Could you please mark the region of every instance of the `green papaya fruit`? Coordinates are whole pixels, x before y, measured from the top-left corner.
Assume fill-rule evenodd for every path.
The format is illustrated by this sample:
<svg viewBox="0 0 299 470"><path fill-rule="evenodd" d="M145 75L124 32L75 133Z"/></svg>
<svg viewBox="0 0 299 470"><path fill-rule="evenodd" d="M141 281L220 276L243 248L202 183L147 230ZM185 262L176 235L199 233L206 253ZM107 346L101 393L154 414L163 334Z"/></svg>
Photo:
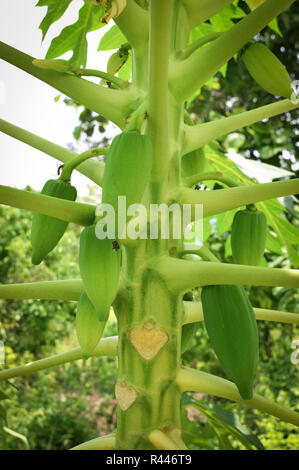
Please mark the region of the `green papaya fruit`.
<svg viewBox="0 0 299 470"><path fill-rule="evenodd" d="M233 221L231 235L231 242L232 254L234 263L246 265L253 265L257 266L261 264L263 257L266 244L267 230L267 220L265 215L262 211L241 210L235 213Z"/></svg>
<svg viewBox="0 0 299 470"><path fill-rule="evenodd" d="M38 213L34 213L32 221L31 233L32 255L32 263L36 265L40 263L45 257L50 252L54 249L63 235L68 225L68 222L52 217ZM67 200L74 201L76 200L77 194L76 188L68 183L58 180L48 180L45 184L41 192L41 194Z"/></svg>
<svg viewBox="0 0 299 470"><path fill-rule="evenodd" d="M76 317L76 328L77 336L82 352L82 356L85 360L88 358L99 342L102 336L106 323L106 321L99 321L96 311L92 303L87 296L86 292L83 292L80 297L77 308Z"/></svg>
<svg viewBox="0 0 299 470"><path fill-rule="evenodd" d="M103 182L102 203L113 205L116 215L118 210L118 196L126 196L126 207L136 203L140 203L150 178L152 163L152 149L151 142L148 136L142 135L136 132L123 132L115 137L112 143L106 158Z"/></svg>
<svg viewBox="0 0 299 470"><path fill-rule="evenodd" d="M96 238L95 225L91 225L83 229L80 238L79 263L81 276L83 281L84 289L88 297L94 306L100 321L106 321L109 315L110 306L115 298L118 290L118 286L120 269L120 250L113 249L112 241L107 238L103 239Z"/></svg>
<svg viewBox="0 0 299 470"><path fill-rule="evenodd" d="M242 57L248 72L257 83L268 92L276 96L281 96L289 99L293 91L292 88L291 79L286 69L277 57L262 43L255 43L248 47Z"/></svg>
<svg viewBox="0 0 299 470"><path fill-rule="evenodd" d="M118 51L118 52L112 54L109 59L107 65L107 73L114 75L117 73L126 62L128 58L128 54L123 52Z"/></svg>
<svg viewBox="0 0 299 470"><path fill-rule="evenodd" d="M201 296L203 311L205 325L213 348L226 375L233 380L237 387L241 396L244 400L248 400L252 398L253 394L253 383L257 368L259 353L259 341L257 324L253 309L247 296L243 286L233 285L217 285L203 287Z"/></svg>

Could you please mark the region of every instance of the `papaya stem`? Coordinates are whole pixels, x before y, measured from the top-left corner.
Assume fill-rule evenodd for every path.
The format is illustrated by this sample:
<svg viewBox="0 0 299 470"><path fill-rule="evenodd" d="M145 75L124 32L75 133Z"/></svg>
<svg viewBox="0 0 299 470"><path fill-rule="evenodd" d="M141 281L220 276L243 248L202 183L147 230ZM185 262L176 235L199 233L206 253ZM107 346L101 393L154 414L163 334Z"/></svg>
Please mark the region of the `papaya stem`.
<svg viewBox="0 0 299 470"><path fill-rule="evenodd" d="M133 48L142 52L144 50L144 46L148 40L148 28L149 30L148 12L142 8L133 0L127 0L126 8L122 12L119 16L113 19L128 41Z"/></svg>
<svg viewBox="0 0 299 470"><path fill-rule="evenodd" d="M230 285L234 284L247 285L272 286L278 286L294 288L299 288L299 271L288 269L258 267L206 261L193 261L171 258L164 256L154 266L155 271L160 274L165 281L169 290L173 293L178 294L183 293L191 288L209 285Z"/></svg>
<svg viewBox="0 0 299 470"><path fill-rule="evenodd" d="M5 299L36 299L61 300L78 301L83 291L83 284L81 279L75 279L73 280L44 281L27 283L5 284L0 285L0 298Z"/></svg>
<svg viewBox="0 0 299 470"><path fill-rule="evenodd" d="M157 429L152 431L151 432L148 437L148 439L155 448L159 450L181 450L179 446L165 433L160 430Z"/></svg>
<svg viewBox="0 0 299 470"><path fill-rule="evenodd" d="M55 355L32 362L28 363L24 365L0 371L0 381L22 376L23 376L60 365L82 359L82 352L80 347L77 347L68 351ZM108 337L101 339L97 346L90 355L91 357L106 356L111 356L113 357L117 355L117 342L118 338L116 336L112 337Z"/></svg>
<svg viewBox="0 0 299 470"><path fill-rule="evenodd" d="M207 82L208 80L252 38L266 26L274 18L290 5L292 4L294 0L267 0L230 29L222 34L219 38L210 43L199 51L183 61L179 60L172 62L172 67L170 73L170 87L175 98L182 102L184 101Z"/></svg>
<svg viewBox="0 0 299 470"><path fill-rule="evenodd" d="M168 78L169 58L171 42L172 13L174 4L173 0L166 0L162 2L157 0L151 0L150 5L149 62L149 102L148 125L148 133L151 139L153 146L153 157L152 182L158 182L164 179L169 160L169 120L168 97Z"/></svg>
<svg viewBox="0 0 299 470"><path fill-rule="evenodd" d="M223 33L219 32L215 32L217 33L212 33L198 39L190 44L183 50L179 51L176 53L176 57L181 60L183 60L187 58L192 54L198 49L204 45L218 38Z"/></svg>
<svg viewBox="0 0 299 470"><path fill-rule="evenodd" d="M190 152L199 148L227 134L260 121L295 109L299 107L299 104L293 104L288 98L274 103L224 118L197 125L192 127L185 125L185 140L183 152L184 154Z"/></svg>
<svg viewBox="0 0 299 470"><path fill-rule="evenodd" d="M253 398L249 400L243 400L240 395L235 385L231 382L225 379L200 371L188 368L182 368L177 375L177 382L180 388L181 392L190 391L195 392L199 392L213 395L231 400L265 412L286 422L299 426L299 413L284 407L255 393L253 394Z"/></svg>
<svg viewBox="0 0 299 470"><path fill-rule="evenodd" d="M270 321L291 324L299 325L299 314L281 311L271 310L272 309L253 308L255 315L257 320L266 321ZM203 313L202 306L201 302L191 302L183 301L185 314L184 319L184 324L193 323L203 321Z"/></svg>
<svg viewBox="0 0 299 470"><path fill-rule="evenodd" d="M2 119L0 119L0 131L18 140L31 146L64 163L66 163L77 157L76 153L72 151L45 139L24 129ZM102 183L104 170L104 163L94 160L85 162L77 168L78 171L86 176L101 187Z"/></svg>
<svg viewBox="0 0 299 470"><path fill-rule="evenodd" d="M31 192L0 185L0 204L7 205L36 212L50 216L69 222L85 226L90 225L93 223L95 215L95 207L89 204L74 202L41 194L38 194Z"/></svg>
<svg viewBox="0 0 299 470"><path fill-rule="evenodd" d="M196 26L204 22L231 3L231 0L188 0L185 2L185 7L187 11L188 18L190 30L191 30Z"/></svg>
<svg viewBox="0 0 299 470"><path fill-rule="evenodd" d="M102 115L107 119L112 121L122 129L124 117L128 114L132 104L139 96L138 91L132 87L122 90L116 90L101 86L90 81L74 76L76 75L56 72L52 70L47 70L36 67L33 63L34 58L0 41L0 58L48 84L64 94L77 101L84 106Z"/></svg>
<svg viewBox="0 0 299 470"><path fill-rule="evenodd" d="M186 186L191 187L196 184L200 182L213 180L218 181L219 181L230 187L236 187L242 185L235 181L231 178L226 176L223 172L221 172L215 171L217 172L212 172L200 173L184 178L184 182Z"/></svg>
<svg viewBox="0 0 299 470"><path fill-rule="evenodd" d="M89 441L87 441L72 448L69 450L112 450L116 449L116 442L115 435L113 434L107 434L107 435L96 438Z"/></svg>
<svg viewBox="0 0 299 470"><path fill-rule="evenodd" d="M182 204L203 204L204 217L208 217L233 209L246 205L298 193L299 189L299 178L275 182L259 184L255 184L230 188L221 189L214 191L198 191L183 187L178 190L171 195L171 199L178 201Z"/></svg>
<svg viewBox="0 0 299 470"><path fill-rule="evenodd" d="M129 87L129 82L122 79L106 72L101 71L94 69L78 69L74 71L75 75L80 76L78 77L85 76L89 76L101 78L116 85L119 89L124 89Z"/></svg>
<svg viewBox="0 0 299 470"><path fill-rule="evenodd" d="M190 254L195 254L203 258L204 260L209 261L216 262L220 262L220 261L211 251L204 243L199 249L189 250L188 249L184 250L178 252L178 257L180 258L185 255Z"/></svg>
<svg viewBox="0 0 299 470"><path fill-rule="evenodd" d="M105 147L101 148L93 148L86 151L80 154L75 156L74 158L63 165L61 173L59 180L66 182L68 182L71 180L71 176L74 169L75 169L82 163L89 159L100 155L104 155L108 153L109 149L109 147Z"/></svg>

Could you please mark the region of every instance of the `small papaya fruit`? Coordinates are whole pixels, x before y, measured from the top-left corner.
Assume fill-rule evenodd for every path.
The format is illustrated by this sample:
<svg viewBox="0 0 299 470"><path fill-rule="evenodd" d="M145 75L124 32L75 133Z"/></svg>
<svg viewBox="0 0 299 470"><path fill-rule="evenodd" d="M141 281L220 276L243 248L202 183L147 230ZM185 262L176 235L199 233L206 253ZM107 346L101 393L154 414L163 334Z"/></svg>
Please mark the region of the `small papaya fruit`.
<svg viewBox="0 0 299 470"><path fill-rule="evenodd" d="M81 347L82 352L82 356L84 359L88 358L97 345L101 338L107 321L99 321L96 311L92 303L87 296L86 292L83 292L80 297L77 308L76 317L76 331L78 340Z"/></svg>
<svg viewBox="0 0 299 470"><path fill-rule="evenodd" d="M79 263L81 276L83 281L84 288L88 297L94 306L100 321L106 321L109 315L110 307L117 293L119 280L120 266L120 250L114 250L112 242L109 238L102 239L96 238L95 226L94 224L83 229L80 238Z"/></svg>
<svg viewBox="0 0 299 470"><path fill-rule="evenodd" d="M205 325L213 348L226 375L233 380L237 387L241 396L244 400L248 400L252 398L253 394L253 383L257 368L259 353L259 341L257 324L253 309L243 286L235 285L212 285L202 287L201 298Z"/></svg>
<svg viewBox="0 0 299 470"><path fill-rule="evenodd" d="M117 73L126 62L128 58L128 54L119 51L117 52L112 54L109 59L107 65L107 73L114 75Z"/></svg>
<svg viewBox="0 0 299 470"><path fill-rule="evenodd" d="M37 213L34 213L32 221L31 233L32 255L32 263L36 265L40 263L56 246L63 235L68 225L68 222L49 216ZM74 201L76 200L77 194L76 188L68 183L58 180L53 180L51 179L46 182L41 192L41 194L67 200Z"/></svg>
<svg viewBox="0 0 299 470"><path fill-rule="evenodd" d="M248 265L254 265L256 266L260 265L263 257L266 244L267 230L267 220L265 215L262 211L241 210L235 213L233 221L231 235L231 242L232 254L234 263Z"/></svg>
<svg viewBox="0 0 299 470"><path fill-rule="evenodd" d="M263 43L254 43L247 48L242 58L249 73L258 84L268 92L276 96L281 96L289 99L292 93L291 79L287 71L284 66L271 50L270 51Z"/></svg>
<svg viewBox="0 0 299 470"><path fill-rule="evenodd" d="M103 182L102 203L111 204L114 208L116 215L118 208L118 196L125 196L127 209L131 204L140 203L150 178L152 163L152 146L149 137L135 132L123 132L115 137L112 143L106 158Z"/></svg>

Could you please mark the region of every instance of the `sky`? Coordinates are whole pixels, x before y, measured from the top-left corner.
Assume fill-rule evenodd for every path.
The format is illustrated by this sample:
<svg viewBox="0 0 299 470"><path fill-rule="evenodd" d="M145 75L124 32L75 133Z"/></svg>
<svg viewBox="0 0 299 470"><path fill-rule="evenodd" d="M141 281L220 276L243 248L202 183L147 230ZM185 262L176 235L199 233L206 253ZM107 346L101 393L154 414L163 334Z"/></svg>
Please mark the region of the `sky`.
<svg viewBox="0 0 299 470"><path fill-rule="evenodd" d="M0 60L0 117L10 122L62 146L66 146L75 142L72 133L74 128L78 123L78 118L80 111L75 112L73 108L65 105L62 98L57 104L53 99L59 94L56 90L4 61ZM44 58L52 38L59 34L63 27L76 21L78 16L78 11L84 2L80 0L73 1L64 16L51 27L43 44L41 43L42 35L38 27L46 12L46 7L34 7L38 0L0 0L0 40L37 58ZM16 187L22 189L28 185L37 190L41 190L44 184L49 178L56 178L58 161L43 153L0 132L0 184ZM88 34L89 50L87 67L106 71L106 64L111 52L97 52L97 48L102 35L112 26L112 21L108 26ZM75 172L72 181L82 195L88 194L87 184L93 184L86 177Z"/></svg>

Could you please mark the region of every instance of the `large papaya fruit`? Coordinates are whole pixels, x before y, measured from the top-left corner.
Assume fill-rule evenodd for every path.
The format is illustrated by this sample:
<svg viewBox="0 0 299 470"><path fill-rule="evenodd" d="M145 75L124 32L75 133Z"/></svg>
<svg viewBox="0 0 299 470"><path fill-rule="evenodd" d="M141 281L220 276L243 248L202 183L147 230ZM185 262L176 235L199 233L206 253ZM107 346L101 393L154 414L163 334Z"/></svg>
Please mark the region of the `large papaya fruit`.
<svg viewBox="0 0 299 470"><path fill-rule="evenodd" d="M286 69L277 57L262 43L255 43L248 47L242 57L248 72L257 83L268 92L276 96L281 96L289 99L293 91L291 85L291 79Z"/></svg>
<svg viewBox="0 0 299 470"><path fill-rule="evenodd" d="M233 380L237 387L242 398L246 400L251 399L253 394L253 382L255 375L258 362L259 350L259 345L258 330L254 312L243 286L232 285L203 286L201 297L203 310L204 320L212 346L219 360L223 370L228 377Z"/></svg>
<svg viewBox="0 0 299 470"><path fill-rule="evenodd" d="M102 239L96 238L95 228L95 224L84 228L81 234L80 240L79 263L81 276L83 281L84 289L88 297L95 307L98 317L100 321L106 321L109 315L110 307L117 293L120 268L120 250L114 250L112 242L109 238Z"/></svg>
<svg viewBox="0 0 299 470"><path fill-rule="evenodd" d="M233 221L231 235L231 246L234 263L248 265L260 265L262 260L266 244L267 228L267 220L265 215L262 211L241 210L235 213Z"/></svg>
<svg viewBox="0 0 299 470"><path fill-rule="evenodd" d="M82 356L85 360L88 358L97 345L101 338L107 321L99 321L96 311L92 303L87 296L86 292L83 292L79 300L77 308L76 317L76 328L77 336L82 352Z"/></svg>
<svg viewBox="0 0 299 470"><path fill-rule="evenodd" d="M47 254L53 250L63 235L68 225L68 222L52 217L38 213L34 213L32 221L31 235L32 253L32 263L36 265L40 263L44 259ZM53 180L51 179L46 182L41 192L41 194L58 198L74 201L76 200L77 194L76 188L68 183L58 180Z"/></svg>

